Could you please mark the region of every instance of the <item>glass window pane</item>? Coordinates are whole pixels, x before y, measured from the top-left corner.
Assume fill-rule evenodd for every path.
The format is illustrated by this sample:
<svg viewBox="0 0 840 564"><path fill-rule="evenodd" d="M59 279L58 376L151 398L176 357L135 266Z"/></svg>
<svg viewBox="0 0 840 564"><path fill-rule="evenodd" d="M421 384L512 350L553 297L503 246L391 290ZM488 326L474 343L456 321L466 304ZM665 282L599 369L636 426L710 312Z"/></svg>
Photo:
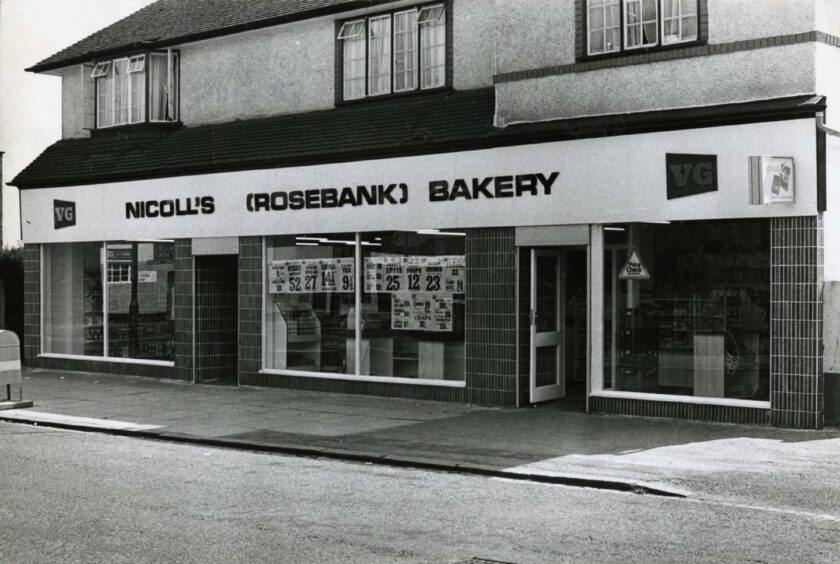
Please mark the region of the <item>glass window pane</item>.
<svg viewBox="0 0 840 564"><path fill-rule="evenodd" d="M169 56L165 53L154 53L150 55L148 68L149 76L149 115L151 121L177 121L178 117L178 54L173 51L171 59L171 70L169 63Z"/></svg>
<svg viewBox="0 0 840 564"><path fill-rule="evenodd" d="M107 127L113 125L113 89L114 85L113 74L97 79L96 83L97 99L97 127Z"/></svg>
<svg viewBox="0 0 840 564"><path fill-rule="evenodd" d="M669 225L634 225L632 238L641 260L652 276L649 280L622 280L617 276L627 259L629 247L618 248L612 264L618 267L613 273L606 272L608 285L614 287L605 304L605 331L616 337L615 355L607 355L605 383L610 382L606 374L614 375L613 388L619 390L691 396L767 400L769 396L769 300L770 293L769 222L765 219L709 222L676 222Z"/></svg>
<svg viewBox="0 0 840 564"><path fill-rule="evenodd" d="M369 75L368 94L373 95L391 92L391 16L382 16L369 19L368 24L368 71Z"/></svg>
<svg viewBox="0 0 840 564"><path fill-rule="evenodd" d="M394 15L394 91L414 90L417 86L416 49L416 27L417 13L414 9L407 12L398 13Z"/></svg>
<svg viewBox="0 0 840 564"><path fill-rule="evenodd" d="M362 34L355 38L344 40L344 58L343 95L345 100L354 99L364 97L365 93L365 84L366 80L365 73L366 48L367 42L365 36Z"/></svg>
<svg viewBox="0 0 840 564"><path fill-rule="evenodd" d="M106 251L107 269L108 339L108 356L138 359L174 360L174 244L170 242L108 242Z"/></svg>
<svg viewBox="0 0 840 564"><path fill-rule="evenodd" d="M43 349L44 353L94 356L103 356L103 303L101 257L102 243L72 243L68 244L44 244L44 271L43 276L45 287L41 295L43 311Z"/></svg>
<svg viewBox="0 0 840 564"><path fill-rule="evenodd" d="M421 67L421 88L427 88L439 87L445 85L446 54L445 13L442 13L438 21L420 25Z"/></svg>
<svg viewBox="0 0 840 564"><path fill-rule="evenodd" d="M457 229L441 230L366 233L362 235L363 275L361 362L361 375L464 381L465 241L465 231Z"/></svg>
<svg viewBox="0 0 840 564"><path fill-rule="evenodd" d="M689 40L697 38L696 18L692 16L693 17L686 17L682 18L681 40Z"/></svg>
<svg viewBox="0 0 840 564"><path fill-rule="evenodd" d="M351 233L270 237L266 239L266 284L265 367L273 369L354 374L355 326L355 235Z"/></svg>

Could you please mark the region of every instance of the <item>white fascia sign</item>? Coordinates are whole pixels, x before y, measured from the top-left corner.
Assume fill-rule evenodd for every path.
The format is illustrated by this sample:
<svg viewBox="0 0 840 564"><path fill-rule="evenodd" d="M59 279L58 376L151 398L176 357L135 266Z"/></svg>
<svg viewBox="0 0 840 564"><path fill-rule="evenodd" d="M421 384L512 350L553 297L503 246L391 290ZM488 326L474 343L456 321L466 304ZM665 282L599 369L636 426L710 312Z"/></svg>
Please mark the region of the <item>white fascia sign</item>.
<svg viewBox="0 0 840 564"><path fill-rule="evenodd" d="M816 138L812 118L553 142L395 158L163 178L65 187L20 190L23 239L27 243L178 239L492 227L567 225L703 220L816 215ZM717 155L717 190L702 195L702 206L696 198L667 199L665 154ZM791 198L786 206L754 206L743 194L750 186L751 170L744 166L751 155L787 154L792 157L768 161L769 195ZM793 201L793 158L797 161L799 196Z"/></svg>

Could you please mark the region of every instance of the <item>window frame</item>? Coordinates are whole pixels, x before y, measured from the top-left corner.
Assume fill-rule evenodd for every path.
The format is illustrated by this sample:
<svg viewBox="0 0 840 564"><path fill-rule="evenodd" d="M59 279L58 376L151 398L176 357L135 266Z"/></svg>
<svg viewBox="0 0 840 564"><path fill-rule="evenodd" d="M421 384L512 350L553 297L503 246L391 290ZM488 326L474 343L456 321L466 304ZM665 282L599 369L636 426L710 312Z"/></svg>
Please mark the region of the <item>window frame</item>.
<svg viewBox="0 0 840 564"><path fill-rule="evenodd" d="M93 81L93 126L92 131L99 131L123 127L130 127L145 124L180 124L180 63L181 59L179 50L169 49L165 50L149 50L138 53L134 53L93 62L93 69L87 78ZM127 91L129 120L122 123L116 123L116 109L115 105L116 87L112 85L111 94L111 115L112 123L108 125L101 125L99 112L100 100L100 80L108 78L114 79L113 73L119 61L126 61L125 73L129 82ZM150 64L151 57L156 56L166 56L168 60L167 65L167 85L171 87L174 83L175 96L172 103L173 119L151 119ZM143 118L135 121L130 120L133 106L131 80L131 76L142 72L143 78L144 98L143 103L139 107L143 108Z"/></svg>
<svg viewBox="0 0 840 564"><path fill-rule="evenodd" d="M627 47L627 19L626 15L628 0L618 0L619 10L619 35L618 48L600 53L591 53L589 21L590 17L589 12L590 0L578 0L579 20L581 24L577 31L578 38L577 61L582 62L613 58L618 58L669 50L680 49L707 44L707 0L694 0L697 33L695 38L669 43L664 42L664 17L663 2L670 0L656 0L656 8L657 38L655 44L643 45Z"/></svg>
<svg viewBox="0 0 840 564"><path fill-rule="evenodd" d="M434 92L451 88L452 78L452 17L450 0L436 0L384 11L367 13L342 20L336 20L335 43L335 74L336 78L335 101L337 105L421 94L427 92ZM441 8L437 21L444 17L443 29L444 39L444 71L442 84L433 86L423 86L422 73L422 48L421 29L424 24L419 23L420 14L425 10L433 10L436 6ZM369 21L381 17L389 17L390 35L389 57L390 61L390 86L387 92L370 94L370 48ZM415 79L413 88L396 89L395 54L395 16L416 10L417 20L414 24L413 54ZM358 38L359 34L364 37L364 59L365 63L364 76L364 95L347 97L345 93L346 62L344 40ZM350 34L351 25L363 21L360 31Z"/></svg>

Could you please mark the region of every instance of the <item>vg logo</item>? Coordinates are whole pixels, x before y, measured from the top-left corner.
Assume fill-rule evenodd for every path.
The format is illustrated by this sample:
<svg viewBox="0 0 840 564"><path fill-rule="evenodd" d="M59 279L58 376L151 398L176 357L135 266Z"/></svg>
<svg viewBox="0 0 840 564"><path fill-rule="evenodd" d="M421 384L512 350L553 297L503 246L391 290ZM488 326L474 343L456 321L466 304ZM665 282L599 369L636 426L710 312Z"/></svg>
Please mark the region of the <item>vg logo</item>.
<svg viewBox="0 0 840 564"><path fill-rule="evenodd" d="M718 190L717 165L717 155L674 154L668 153L666 157L667 185L667 198L672 199L714 191Z"/></svg>
<svg viewBox="0 0 840 564"><path fill-rule="evenodd" d="M75 202L64 201L60 200L54 200L54 228L57 229L68 227L76 225L76 206Z"/></svg>

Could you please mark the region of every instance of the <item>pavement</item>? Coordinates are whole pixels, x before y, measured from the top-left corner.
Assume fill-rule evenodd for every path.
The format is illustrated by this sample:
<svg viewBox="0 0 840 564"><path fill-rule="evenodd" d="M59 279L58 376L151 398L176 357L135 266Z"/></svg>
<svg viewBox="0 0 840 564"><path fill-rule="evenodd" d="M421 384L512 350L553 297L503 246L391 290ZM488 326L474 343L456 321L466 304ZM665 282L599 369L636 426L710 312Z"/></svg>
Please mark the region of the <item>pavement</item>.
<svg viewBox="0 0 840 564"><path fill-rule="evenodd" d="M765 427L570 412L550 403L531 408L487 408L470 405L264 388L199 385L162 379L35 369L23 369L24 399L35 402L32 408L0 410L0 420L210 446L343 459L351 461L485 475L498 478L544 482L691 498L752 506L771 506L783 511L808 512L840 519L840 428L813 431L787 430Z"/></svg>

